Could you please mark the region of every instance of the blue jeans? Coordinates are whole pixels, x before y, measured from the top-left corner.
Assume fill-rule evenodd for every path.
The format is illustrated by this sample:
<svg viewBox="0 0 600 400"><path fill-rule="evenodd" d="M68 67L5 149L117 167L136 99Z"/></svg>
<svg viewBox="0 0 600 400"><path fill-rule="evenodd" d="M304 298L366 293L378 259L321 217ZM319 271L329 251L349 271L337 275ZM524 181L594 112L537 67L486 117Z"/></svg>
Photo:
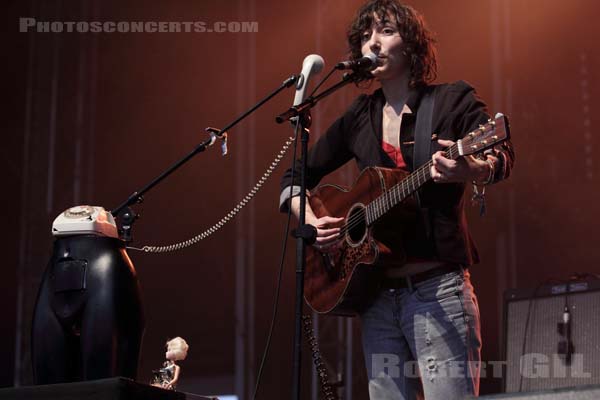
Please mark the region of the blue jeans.
<svg viewBox="0 0 600 400"><path fill-rule="evenodd" d="M382 289L373 304L360 316L362 328L363 346L369 382L370 400L411 399L425 398L429 400L448 400L461 399L468 395L478 395L479 388L480 354L481 344L479 310L468 271L460 270L429 279L414 285L413 289Z"/></svg>

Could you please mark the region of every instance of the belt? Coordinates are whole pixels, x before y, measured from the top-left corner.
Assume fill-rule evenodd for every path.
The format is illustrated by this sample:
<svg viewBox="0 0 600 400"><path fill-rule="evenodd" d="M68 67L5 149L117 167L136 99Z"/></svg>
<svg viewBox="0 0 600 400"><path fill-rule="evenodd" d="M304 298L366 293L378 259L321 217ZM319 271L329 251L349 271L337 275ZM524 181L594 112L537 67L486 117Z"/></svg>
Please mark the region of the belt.
<svg viewBox="0 0 600 400"><path fill-rule="evenodd" d="M416 284L448 273L466 270L461 264L447 263L435 268L419 273L404 277L394 278L385 277L383 278L381 287L385 289L396 289L407 288L412 289Z"/></svg>

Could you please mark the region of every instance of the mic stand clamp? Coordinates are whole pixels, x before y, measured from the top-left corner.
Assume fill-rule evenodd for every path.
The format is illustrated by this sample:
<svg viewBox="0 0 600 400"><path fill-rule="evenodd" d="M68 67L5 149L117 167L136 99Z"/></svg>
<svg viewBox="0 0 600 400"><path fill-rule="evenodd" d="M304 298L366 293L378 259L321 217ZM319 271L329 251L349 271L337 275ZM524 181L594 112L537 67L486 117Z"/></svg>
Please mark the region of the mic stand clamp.
<svg viewBox="0 0 600 400"><path fill-rule="evenodd" d="M300 238L303 240L306 245L311 245L315 243L317 235L317 228L310 224L305 224L292 231L293 237L297 239Z"/></svg>
<svg viewBox="0 0 600 400"><path fill-rule="evenodd" d="M310 109L305 109L304 111L300 112L298 116L293 118L293 122L294 124L298 122L300 123L300 127L302 128L309 129L312 123L312 117L310 111Z"/></svg>
<svg viewBox="0 0 600 400"><path fill-rule="evenodd" d="M133 223L139 218L139 214L138 214L130 207L125 207L118 216L121 223L121 227L120 234L123 241L127 244L133 241L133 236L132 231Z"/></svg>

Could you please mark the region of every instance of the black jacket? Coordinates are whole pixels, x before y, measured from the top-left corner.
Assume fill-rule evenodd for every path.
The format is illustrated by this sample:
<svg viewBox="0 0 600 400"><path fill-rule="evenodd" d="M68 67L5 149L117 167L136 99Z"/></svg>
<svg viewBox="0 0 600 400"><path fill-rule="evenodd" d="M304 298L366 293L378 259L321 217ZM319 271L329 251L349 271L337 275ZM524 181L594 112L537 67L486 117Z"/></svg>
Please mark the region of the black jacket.
<svg viewBox="0 0 600 400"><path fill-rule="evenodd" d="M360 95L343 115L333 123L327 131L309 151L307 167L307 186L310 190L315 187L323 177L354 158L361 170L370 166L396 168L395 163L382 148L382 111L385 100L382 90L378 89L372 95ZM468 230L464 211L465 187L464 183L440 184L429 182L420 190L420 205L425 209L415 226L403 227L407 255L414 258L443 261L471 265L479 261L476 249ZM432 122L433 133L437 134L437 138L456 141L490 119L485 104L478 98L473 88L464 81L439 85L436 90ZM412 92L407 103L413 114L404 114L401 126L401 152L409 170L413 171L413 158L414 136L416 117L425 88ZM513 164L514 154L511 143L507 142L493 150L500 161L495 170L494 183L509 176ZM281 207L285 209L290 185L296 186L298 181L291 183L291 171L287 170L281 181ZM431 142L431 154L442 149L436 141Z"/></svg>

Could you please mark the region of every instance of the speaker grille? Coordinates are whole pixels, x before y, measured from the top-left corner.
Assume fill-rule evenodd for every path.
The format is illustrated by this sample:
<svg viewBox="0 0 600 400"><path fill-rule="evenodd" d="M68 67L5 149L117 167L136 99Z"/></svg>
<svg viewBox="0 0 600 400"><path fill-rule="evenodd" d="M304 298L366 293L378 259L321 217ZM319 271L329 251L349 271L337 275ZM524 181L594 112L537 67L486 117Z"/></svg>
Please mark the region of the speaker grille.
<svg viewBox="0 0 600 400"><path fill-rule="evenodd" d="M600 292L596 287L598 282L594 281L542 287L534 292L538 294L533 298L533 290L524 291L510 290L505 293L505 349L507 365L505 376L505 392L529 391L600 383ZM565 303L570 311L571 341L573 348L571 363L566 362L564 355L559 354L559 342L565 341L565 337L559 333L558 324L562 322ZM528 313L530 308L529 323L527 324Z"/></svg>

